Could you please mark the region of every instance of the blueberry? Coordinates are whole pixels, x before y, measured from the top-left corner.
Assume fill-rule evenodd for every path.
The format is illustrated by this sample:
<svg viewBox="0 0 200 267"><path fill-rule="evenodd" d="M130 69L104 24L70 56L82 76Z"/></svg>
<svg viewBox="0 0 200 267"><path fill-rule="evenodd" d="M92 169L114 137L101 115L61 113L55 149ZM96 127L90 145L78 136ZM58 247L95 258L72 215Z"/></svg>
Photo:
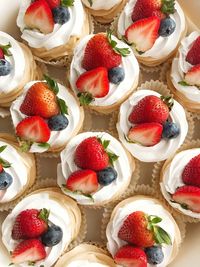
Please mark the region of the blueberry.
<svg viewBox="0 0 200 267"><path fill-rule="evenodd" d="M176 25L175 21L173 20L169 17L166 18L162 20L161 21L161 22L159 30L159 35L163 37L165 37L169 36L175 31Z"/></svg>
<svg viewBox="0 0 200 267"><path fill-rule="evenodd" d="M162 247L160 246L153 246L151 247L145 248L145 252L147 257L147 260L149 264L153 264L154 265L159 264L163 261L164 257L163 250L162 252Z"/></svg>
<svg viewBox="0 0 200 267"><path fill-rule="evenodd" d="M69 22L70 16L70 14L68 8L62 6L58 6L60 7L57 7L52 10L53 14L54 22L62 25L66 23L68 20Z"/></svg>
<svg viewBox="0 0 200 267"><path fill-rule="evenodd" d="M116 84L118 84L123 81L125 77L125 73L123 68L119 67L115 67L111 69L109 69L108 73L108 77L110 82Z"/></svg>
<svg viewBox="0 0 200 267"><path fill-rule="evenodd" d="M0 190L4 190L6 189L12 184L13 180L12 176L8 173L3 170L0 174Z"/></svg>
<svg viewBox="0 0 200 267"><path fill-rule="evenodd" d="M10 62L9 62L5 59L0 59L0 76L4 76L8 75L11 71L11 66Z"/></svg>
<svg viewBox="0 0 200 267"><path fill-rule="evenodd" d="M60 131L64 129L68 126L69 121L68 121L67 117L61 114L59 115L57 115L52 117L48 120L48 124L49 128L53 131Z"/></svg>
<svg viewBox="0 0 200 267"><path fill-rule="evenodd" d="M116 170L112 167L108 167L102 170L97 172L97 175L99 184L104 185L108 185L114 181L117 177L117 173Z"/></svg>
<svg viewBox="0 0 200 267"><path fill-rule="evenodd" d="M48 230L41 236L41 240L44 245L48 247L51 247L56 245L61 241L63 237L63 233L62 229L58 226L54 225L50 226L49 226Z"/></svg>
<svg viewBox="0 0 200 267"><path fill-rule="evenodd" d="M175 123L168 121L167 120L163 126L163 128L162 137L168 139L176 138L180 133L180 130L179 126Z"/></svg>

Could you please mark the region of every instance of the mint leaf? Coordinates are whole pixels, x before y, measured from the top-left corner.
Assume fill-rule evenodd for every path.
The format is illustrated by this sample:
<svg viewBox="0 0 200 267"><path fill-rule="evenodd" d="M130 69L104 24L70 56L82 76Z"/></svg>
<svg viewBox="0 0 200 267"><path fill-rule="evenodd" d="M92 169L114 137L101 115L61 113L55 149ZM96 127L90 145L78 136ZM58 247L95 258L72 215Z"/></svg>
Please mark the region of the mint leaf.
<svg viewBox="0 0 200 267"><path fill-rule="evenodd" d="M7 146L6 144L5 146L1 146L0 149L0 153L4 151Z"/></svg>
<svg viewBox="0 0 200 267"><path fill-rule="evenodd" d="M44 79L45 79L49 87L54 93L56 96L58 94L59 90L59 88L57 82L49 77L50 76L44 75Z"/></svg>
<svg viewBox="0 0 200 267"><path fill-rule="evenodd" d="M85 106L89 105L93 100L94 102L94 99L92 95L93 94L87 93L89 92L85 92L83 93L78 93L77 95L79 99L80 103L81 106Z"/></svg>
<svg viewBox="0 0 200 267"><path fill-rule="evenodd" d="M50 144L46 142L42 143L38 143L39 148L40 147L49 149L50 148Z"/></svg>
<svg viewBox="0 0 200 267"><path fill-rule="evenodd" d="M74 4L74 0L61 0L61 6L68 7L75 5Z"/></svg>
<svg viewBox="0 0 200 267"><path fill-rule="evenodd" d="M63 99L57 98L57 102L58 104L62 115L66 115L64 114L68 115L68 107Z"/></svg>
<svg viewBox="0 0 200 267"><path fill-rule="evenodd" d="M107 38L110 45L117 54L119 54L124 57L130 54L130 52L129 48L121 48L117 47L117 42L113 40L112 39L112 32L108 30L107 33Z"/></svg>
<svg viewBox="0 0 200 267"><path fill-rule="evenodd" d="M5 56L12 56L11 51L10 53L9 48L11 48L11 43L10 42L6 45L0 45L1 50L2 49Z"/></svg>
<svg viewBox="0 0 200 267"><path fill-rule="evenodd" d="M185 81L180 81L177 83L183 86L191 86Z"/></svg>

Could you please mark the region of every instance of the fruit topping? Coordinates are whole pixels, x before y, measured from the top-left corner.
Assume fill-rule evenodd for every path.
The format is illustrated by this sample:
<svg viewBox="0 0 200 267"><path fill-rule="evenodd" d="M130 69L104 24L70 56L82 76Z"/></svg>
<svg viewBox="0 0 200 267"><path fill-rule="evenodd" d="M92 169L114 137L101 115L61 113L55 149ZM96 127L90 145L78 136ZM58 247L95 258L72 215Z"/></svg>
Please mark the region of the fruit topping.
<svg viewBox="0 0 200 267"><path fill-rule="evenodd" d="M12 66L11 66L10 62L5 59L0 59L0 76L5 76L9 74L10 74L11 70L12 70Z"/></svg>
<svg viewBox="0 0 200 267"><path fill-rule="evenodd" d="M27 8L27 9L25 13L24 20L26 26L32 29L36 29L40 31L42 33L47 34L52 32L54 28L54 22L52 12L48 4L45 0L38 0L34 2Z"/></svg>
<svg viewBox="0 0 200 267"><path fill-rule="evenodd" d="M0 174L2 172L4 168L8 168L11 167L11 164L3 158L0 156ZM0 149L0 154L5 150L7 146L5 145L3 146L1 146Z"/></svg>
<svg viewBox="0 0 200 267"><path fill-rule="evenodd" d="M122 82L124 80L125 76L125 72L123 68L121 67L115 67L111 69L109 69L108 74L109 81L114 84L118 84Z"/></svg>
<svg viewBox="0 0 200 267"><path fill-rule="evenodd" d="M13 179L11 175L3 170L0 172L0 190L4 190L8 188L13 182Z"/></svg>
<svg viewBox="0 0 200 267"><path fill-rule="evenodd" d="M0 166L0 174L3 170L3 167L1 163Z"/></svg>
<svg viewBox="0 0 200 267"><path fill-rule="evenodd" d="M166 18L162 20L161 21L159 31L159 35L163 37L167 37L171 35L175 30L176 26L176 22L172 19L169 17Z"/></svg>
<svg viewBox="0 0 200 267"><path fill-rule="evenodd" d="M184 169L182 175L182 179L185 184L195 186L200 187L200 154L191 159L187 164Z"/></svg>
<svg viewBox="0 0 200 267"><path fill-rule="evenodd" d="M200 35L193 43L190 49L187 54L186 59L186 61L193 65L195 65L200 64Z"/></svg>
<svg viewBox="0 0 200 267"><path fill-rule="evenodd" d="M110 184L115 180L117 179L117 174L116 170L112 167L110 167L112 166L108 167L102 170L97 172L97 175L99 184L105 186Z"/></svg>
<svg viewBox="0 0 200 267"><path fill-rule="evenodd" d="M125 38L129 44L133 44L136 51L140 54L141 54L152 48L155 42L158 37L158 33L160 25L160 20L157 16L153 16L151 17L139 20L135 22L128 27L125 32Z"/></svg>
<svg viewBox="0 0 200 267"><path fill-rule="evenodd" d="M61 2L61 0L46 0L46 1L51 9L53 9L60 6Z"/></svg>
<svg viewBox="0 0 200 267"><path fill-rule="evenodd" d="M162 250L162 247L160 246L154 246L150 247L144 249L146 250L144 250L146 254L148 263L151 264L156 265L162 263L164 259L164 254Z"/></svg>
<svg viewBox="0 0 200 267"><path fill-rule="evenodd" d="M162 219L156 216L152 215L148 215L141 211L137 211L132 213L125 219L121 228L119 231L118 236L121 239L125 241L133 244L140 247L150 247L154 245L155 244L163 244L163 243L168 245L171 244L171 239L168 233L163 229L159 226L157 224L162 221Z"/></svg>
<svg viewBox="0 0 200 267"><path fill-rule="evenodd" d="M125 245L118 250L114 257L115 262L121 266L128 267L147 267L147 258L145 252L140 248L134 247L127 245Z"/></svg>
<svg viewBox="0 0 200 267"><path fill-rule="evenodd" d="M48 121L48 125L50 129L50 130L55 131L60 131L68 127L69 122L66 116L61 114L54 116L49 119Z"/></svg>
<svg viewBox="0 0 200 267"><path fill-rule="evenodd" d="M12 237L14 240L25 239L36 238L40 236L42 234L47 231L48 227L48 223L49 211L46 209L36 210L38 209L28 209L19 213L15 219L12 231Z"/></svg>
<svg viewBox="0 0 200 267"><path fill-rule="evenodd" d="M11 44L9 43L6 45L0 45L0 59L5 59L5 56L11 56L12 55L10 51L8 50L11 48Z"/></svg>
<svg viewBox="0 0 200 267"><path fill-rule="evenodd" d="M198 213L200 213L200 188L193 186L182 186L181 188L180 186L172 196L172 199L176 202L180 204L182 208L191 210L192 211Z"/></svg>
<svg viewBox="0 0 200 267"><path fill-rule="evenodd" d="M200 88L200 64L199 64L195 66L194 66L186 73L185 78L186 85L191 86L189 85L199 86Z"/></svg>
<svg viewBox="0 0 200 267"><path fill-rule="evenodd" d="M62 229L58 226L54 225L50 226L49 226L47 231L43 234L42 233L41 239L42 243L46 246L48 247L52 247L56 245L61 241L63 237L63 233Z"/></svg>
<svg viewBox="0 0 200 267"><path fill-rule="evenodd" d="M145 123L139 124L131 128L128 133L128 138L130 142L136 143L140 144L144 146L153 146L160 142L162 135L163 126L161 124L152 122L153 123Z"/></svg>
<svg viewBox="0 0 200 267"><path fill-rule="evenodd" d="M70 17L70 13L68 8L62 6L58 6L60 7L57 7L52 10L54 22L59 24L62 25L69 21Z"/></svg>
<svg viewBox="0 0 200 267"><path fill-rule="evenodd" d="M180 133L180 128L178 124L173 122L167 121L166 121L163 126L163 128L162 137L168 139L176 138Z"/></svg>

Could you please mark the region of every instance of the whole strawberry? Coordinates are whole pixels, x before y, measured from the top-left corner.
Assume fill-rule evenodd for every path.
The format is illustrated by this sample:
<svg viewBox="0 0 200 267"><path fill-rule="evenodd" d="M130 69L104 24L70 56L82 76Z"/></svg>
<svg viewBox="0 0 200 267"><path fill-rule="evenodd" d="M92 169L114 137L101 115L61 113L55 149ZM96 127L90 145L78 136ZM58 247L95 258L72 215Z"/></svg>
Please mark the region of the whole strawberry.
<svg viewBox="0 0 200 267"><path fill-rule="evenodd" d="M48 219L49 213L50 212L45 209L40 210L34 209L29 209L22 211L16 218L13 226L12 233L12 238L16 240L23 239L37 238L38 237L45 232L48 228Z"/></svg>
<svg viewBox="0 0 200 267"><path fill-rule="evenodd" d="M185 184L200 187L200 154L191 159L185 167L182 174L182 179Z"/></svg>
<svg viewBox="0 0 200 267"><path fill-rule="evenodd" d="M141 211L138 211L131 213L125 220L122 226L119 231L118 236L121 239L125 241L133 244L139 247L150 247L154 245L155 243L160 244L164 243L169 244L171 244L171 240L170 237L166 231L157 225L157 223L161 222L163 220L161 218L154 216L148 215Z"/></svg>

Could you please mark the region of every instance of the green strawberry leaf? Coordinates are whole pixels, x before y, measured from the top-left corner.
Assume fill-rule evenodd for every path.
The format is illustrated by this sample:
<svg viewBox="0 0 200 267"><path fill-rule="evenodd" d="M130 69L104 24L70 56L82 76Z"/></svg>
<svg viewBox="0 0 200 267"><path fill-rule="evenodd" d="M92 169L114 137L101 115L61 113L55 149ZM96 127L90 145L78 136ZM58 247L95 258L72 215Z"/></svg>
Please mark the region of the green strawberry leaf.
<svg viewBox="0 0 200 267"><path fill-rule="evenodd" d="M175 7L175 0L162 0L162 4L161 11L166 14L174 14L176 10Z"/></svg>
<svg viewBox="0 0 200 267"><path fill-rule="evenodd" d="M72 191L67 188L66 187L63 183L62 187L65 192L78 195L82 195L88 198L90 198L94 203L94 199L92 195L90 194L86 194L81 191L77 190L76 191Z"/></svg>
<svg viewBox="0 0 200 267"><path fill-rule="evenodd" d="M170 112L174 104L174 100L172 96L173 95L170 95L168 96L164 97L166 96L161 96L160 98L168 107Z"/></svg>
<svg viewBox="0 0 200 267"><path fill-rule="evenodd" d="M154 237L157 244L163 244L172 245L172 243L171 239L169 235L165 230L158 226L153 226Z"/></svg>
<svg viewBox="0 0 200 267"><path fill-rule="evenodd" d="M55 95L57 95L59 91L59 88L57 82L49 77L50 76L44 75L44 79L46 80L47 84L52 91L53 91Z"/></svg>
<svg viewBox="0 0 200 267"><path fill-rule="evenodd" d="M80 103L81 106L85 106L89 105L93 100L94 102L94 97L92 96L93 95L87 92L83 92L85 93L78 93L77 95L79 99Z"/></svg>
<svg viewBox="0 0 200 267"><path fill-rule="evenodd" d="M68 115L68 107L63 99L61 99L57 97L57 102L58 104L62 115L66 115L64 114Z"/></svg>
<svg viewBox="0 0 200 267"><path fill-rule="evenodd" d="M153 224L156 224L162 221L162 218L161 218L157 216L151 215L149 216L148 217L148 221Z"/></svg>
<svg viewBox="0 0 200 267"><path fill-rule="evenodd" d="M183 86L190 86L187 82L183 80L184 81L180 81L177 83Z"/></svg>
<svg viewBox="0 0 200 267"><path fill-rule="evenodd" d="M112 39L112 31L109 31L108 29L107 34L107 38L109 43L113 49L116 53L121 55L121 56L125 57L130 54L130 52L129 48L121 48L117 47L117 42L113 40Z"/></svg>
<svg viewBox="0 0 200 267"><path fill-rule="evenodd" d="M18 137L17 136L18 143L19 141L20 150L23 152L28 152L30 149L33 143L32 141L28 141L22 140Z"/></svg>
<svg viewBox="0 0 200 267"><path fill-rule="evenodd" d="M111 166L114 166L114 162L119 158L119 156L111 152L106 151L108 152L107 153L109 157L109 164L110 162Z"/></svg>
<svg viewBox="0 0 200 267"><path fill-rule="evenodd" d="M11 43L10 42L6 45L0 45L1 50L2 49L5 56L12 56L11 52L9 50L11 47Z"/></svg>
<svg viewBox="0 0 200 267"><path fill-rule="evenodd" d="M110 141L111 140L103 140L103 144L102 144L105 150L106 148L107 150L108 145L109 147Z"/></svg>
<svg viewBox="0 0 200 267"><path fill-rule="evenodd" d="M44 209L41 209L39 214L38 217L39 218L46 222L47 223L48 223L49 213L50 215L50 210L45 209L47 208L42 208Z"/></svg>
<svg viewBox="0 0 200 267"><path fill-rule="evenodd" d="M49 149L50 148L50 144L46 142L42 143L38 143L39 148L40 147Z"/></svg>
<svg viewBox="0 0 200 267"><path fill-rule="evenodd" d="M7 168L11 167L11 164L7 161L2 158L0 158L0 164L1 164L3 168Z"/></svg>
<svg viewBox="0 0 200 267"><path fill-rule="evenodd" d="M189 209L187 204L183 203L181 204L179 203L182 208L186 210L188 210Z"/></svg>
<svg viewBox="0 0 200 267"><path fill-rule="evenodd" d="M69 7L74 5L74 0L61 0L61 5L65 7Z"/></svg>
<svg viewBox="0 0 200 267"><path fill-rule="evenodd" d="M6 149L7 145L3 145L5 146L1 146L0 149L0 153L4 151Z"/></svg>
<svg viewBox="0 0 200 267"><path fill-rule="evenodd" d="M88 0L88 2L90 5L91 8L93 4L93 0Z"/></svg>

